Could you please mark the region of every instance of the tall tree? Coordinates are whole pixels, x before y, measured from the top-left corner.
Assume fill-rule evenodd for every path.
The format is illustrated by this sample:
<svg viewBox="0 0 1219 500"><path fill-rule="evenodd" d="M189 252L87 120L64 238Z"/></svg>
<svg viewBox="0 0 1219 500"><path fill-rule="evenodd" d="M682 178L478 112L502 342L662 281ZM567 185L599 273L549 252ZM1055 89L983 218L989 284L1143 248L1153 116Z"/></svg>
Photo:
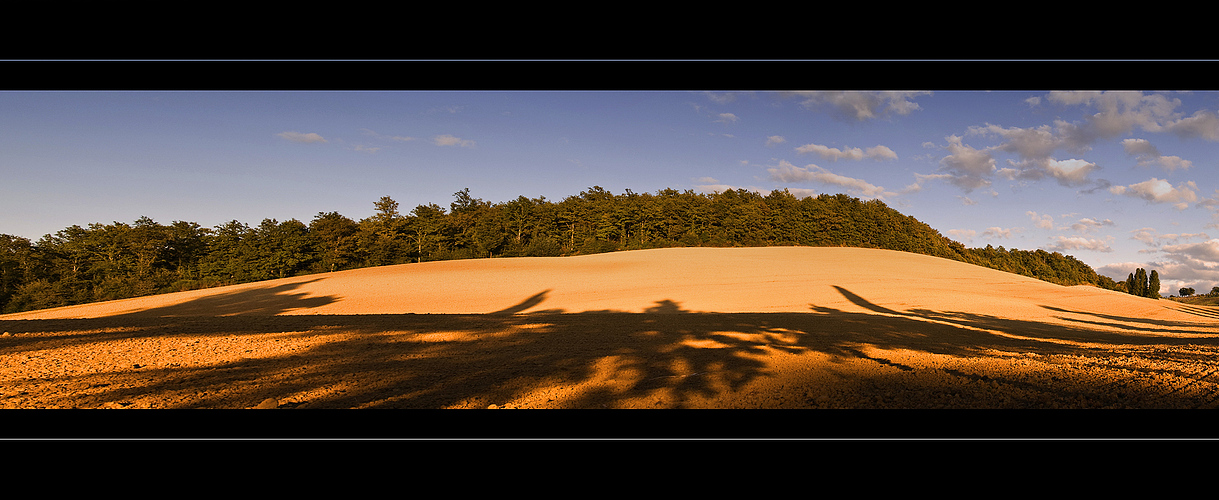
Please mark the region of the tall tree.
<svg viewBox="0 0 1219 500"><path fill-rule="evenodd" d="M1146 271L1142 268L1137 268L1134 274L1134 287L1133 294L1137 296L1144 297L1147 295L1148 283Z"/></svg>
<svg viewBox="0 0 1219 500"><path fill-rule="evenodd" d="M416 246L417 261L421 262L425 254L425 247L429 253L435 250L439 250L444 241L442 237L446 222L444 209L433 203L421 205L412 210L408 229Z"/></svg>
<svg viewBox="0 0 1219 500"><path fill-rule="evenodd" d="M1159 276L1156 270L1152 270L1150 274L1148 288L1146 296L1155 299L1159 299L1160 283Z"/></svg>
<svg viewBox="0 0 1219 500"><path fill-rule="evenodd" d="M314 243L317 253L316 270L321 271L331 272L343 269L355 261L356 237L359 227L356 222L336 212L324 213L320 211L310 223L308 232Z"/></svg>

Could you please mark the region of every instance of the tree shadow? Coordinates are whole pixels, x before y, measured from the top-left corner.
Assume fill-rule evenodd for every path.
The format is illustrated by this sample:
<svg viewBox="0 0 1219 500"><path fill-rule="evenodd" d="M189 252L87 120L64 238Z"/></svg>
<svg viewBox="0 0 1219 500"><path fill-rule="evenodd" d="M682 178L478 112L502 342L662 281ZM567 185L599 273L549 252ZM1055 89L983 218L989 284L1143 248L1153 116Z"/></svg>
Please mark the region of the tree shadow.
<svg viewBox="0 0 1219 500"><path fill-rule="evenodd" d="M501 310L490 313L488 314L497 315L508 315L520 313L539 304L545 300L547 295L552 290L548 289L527 298L521 302L517 304Z"/></svg>
<svg viewBox="0 0 1219 500"><path fill-rule="evenodd" d="M39 345L61 341L70 343L101 342L150 336L163 336L168 330L183 334L207 336L217 317L237 317L236 321L222 321L226 330L221 334L277 331L277 316L294 310L318 307L340 301L340 297L332 295L318 296L292 292L303 285L324 279L323 277L301 282L259 287L208 295L179 303L91 319L11 320L0 320L3 330L17 335L0 340L0 352L12 353ZM28 332L42 332L37 336L21 335Z"/></svg>
<svg viewBox="0 0 1219 500"><path fill-rule="evenodd" d="M1137 317L1114 315L1083 311L1075 311L1057 307L1042 305L1043 308L1058 312L1081 315L1090 316L1106 320L1111 322L1116 321L1127 323L1135 323L1159 326L1180 326L1177 322L1162 320ZM1197 310L1197 308L1182 307L1176 310L1189 314L1215 319L1219 319L1219 314L1203 310ZM1069 319L1064 317L1059 317L1063 319Z"/></svg>
<svg viewBox="0 0 1219 500"><path fill-rule="evenodd" d="M186 316L222 316L245 315L269 316L282 314L293 310L319 307L339 301L338 297L333 295L309 297L307 293L290 293L294 290L306 284L321 281L326 278L316 278L311 280L270 286L257 287L208 295L181 303L129 313L128 316L153 317Z"/></svg>
<svg viewBox="0 0 1219 500"><path fill-rule="evenodd" d="M166 361L138 369L53 377L39 383L45 399L58 406L98 408L149 400L164 408L251 408L272 397L284 408L392 408L413 409L531 407L564 408L686 408L1193 407L1214 406L1213 397L1177 388L1155 392L1126 378L1116 383L1071 376L1020 376L923 365L879 355L872 349L974 360L998 360L1029 354L1096 359L1107 354L1094 346L1100 343L1129 354L1148 344L1212 349L1219 344L1217 336L1191 338L1157 337L1140 330L1116 332L961 312L924 310L898 311L878 305L842 287L835 287L845 298L868 312L849 312L811 304L808 313L709 313L686 311L673 299L661 299L642 313L611 311L569 313L558 310L523 312L545 301L548 290L531 295L515 305L492 314L310 315L256 315L336 299L285 293L293 287L282 286L199 300L192 310L213 312L209 317L159 316L153 311L101 319L0 321L0 328L20 334L0 340L0 355L16 359L35 350L54 352L55 346L131 338L235 336L253 339L275 332L283 340L336 337L295 352L203 366L174 366ZM1208 384L1216 366L1187 373L1176 367L1143 368L1135 375L1172 376L1192 384ZM775 358L807 355L807 364L777 366ZM997 402L968 395L980 392L1005 395ZM1184 331L1187 325L1161 325Z"/></svg>

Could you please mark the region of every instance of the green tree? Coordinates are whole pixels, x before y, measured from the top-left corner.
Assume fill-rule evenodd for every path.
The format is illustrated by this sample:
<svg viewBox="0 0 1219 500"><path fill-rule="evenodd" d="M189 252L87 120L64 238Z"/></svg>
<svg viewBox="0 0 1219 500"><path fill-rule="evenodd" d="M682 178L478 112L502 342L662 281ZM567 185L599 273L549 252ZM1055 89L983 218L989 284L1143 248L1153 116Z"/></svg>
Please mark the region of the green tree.
<svg viewBox="0 0 1219 500"><path fill-rule="evenodd" d="M1190 288L1186 287L1188 288L1183 288L1179 289L1179 292L1180 296L1184 297L1193 295L1196 291L1192 288Z"/></svg>
<svg viewBox="0 0 1219 500"><path fill-rule="evenodd" d="M296 219L280 222L273 219L265 219L253 232L255 261L253 278L258 280L289 277L301 270L314 258L307 226Z"/></svg>
<svg viewBox="0 0 1219 500"><path fill-rule="evenodd" d="M207 255L200 261L200 274L203 279L218 284L234 284L252 281L254 274L251 266L256 260L253 231L247 224L233 220L215 227L208 239Z"/></svg>
<svg viewBox="0 0 1219 500"><path fill-rule="evenodd" d="M425 254L425 246L428 252L441 250L444 242L443 235L446 222L444 209L433 203L425 205L418 205L411 213L411 217L408 224L408 228L416 247L418 262L422 261Z"/></svg>
<svg viewBox="0 0 1219 500"><path fill-rule="evenodd" d="M345 269L356 261L357 235L359 227L356 222L336 212L323 213L319 212L310 223L308 232L316 250L317 259L313 268L318 271L329 272Z"/></svg>
<svg viewBox="0 0 1219 500"><path fill-rule="evenodd" d="M1149 282L1146 297L1155 299L1159 299L1160 295L1159 292L1161 287L1158 273L1156 270L1152 270L1149 277Z"/></svg>
<svg viewBox="0 0 1219 500"><path fill-rule="evenodd" d="M5 306L16 293L18 289L30 279L32 256L34 249L30 241L25 238L4 234L0 234L0 311L4 310Z"/></svg>
<svg viewBox="0 0 1219 500"><path fill-rule="evenodd" d="M164 260L172 265L173 271L177 279L174 289L183 290L195 288L200 277L199 263L207 255L207 241L210 236L210 231L193 222L175 221L165 229L167 239Z"/></svg>
<svg viewBox="0 0 1219 500"><path fill-rule="evenodd" d="M1134 287L1131 294L1141 297L1146 297L1148 290L1148 280L1146 272L1143 268L1137 268L1134 274Z"/></svg>
<svg viewBox="0 0 1219 500"><path fill-rule="evenodd" d="M388 196L382 196L374 205L376 210L375 214L359 222L356 250L364 265L377 266L395 264L406 262L405 236L407 220L398 210L399 204Z"/></svg>

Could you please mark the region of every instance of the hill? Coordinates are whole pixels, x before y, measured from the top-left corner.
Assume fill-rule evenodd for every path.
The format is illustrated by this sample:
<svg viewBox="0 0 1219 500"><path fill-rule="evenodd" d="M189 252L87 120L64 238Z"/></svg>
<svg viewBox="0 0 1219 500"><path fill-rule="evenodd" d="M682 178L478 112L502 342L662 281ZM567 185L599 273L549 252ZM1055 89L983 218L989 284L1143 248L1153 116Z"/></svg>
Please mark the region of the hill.
<svg viewBox="0 0 1219 500"><path fill-rule="evenodd" d="M523 197L496 205L471 197L466 189L457 193L448 210L434 204L419 205L407 214L400 213L397 202L386 196L374 203L377 213L358 222L336 213L320 213L310 222L265 220L255 227L234 220L211 229L178 220L167 226L145 217L134 222L70 227L35 242L0 234L0 312L15 312L345 270L407 263L494 257L534 257L589 255L611 251L682 247L759 247L782 246L849 247L895 250L945 258L1019 274L1062 285L1088 284L1115 290L1119 285L1072 257L1042 250L1028 251L999 248L968 249L912 217L901 214L878 200L863 201L842 194L798 198L783 190L763 196L745 189L706 194L668 189L652 193L616 195L595 187L557 202Z"/></svg>
<svg viewBox="0 0 1219 500"><path fill-rule="evenodd" d="M942 258L889 250L828 247L768 247L760 248L668 248L552 258L470 259L365 268L5 315L0 316L0 408L1214 408L1219 387L1210 376L1219 366L1219 315L1208 309L1085 286L1064 286ZM436 426L392 426L398 432L433 432ZM336 432L376 431L354 426Z"/></svg>

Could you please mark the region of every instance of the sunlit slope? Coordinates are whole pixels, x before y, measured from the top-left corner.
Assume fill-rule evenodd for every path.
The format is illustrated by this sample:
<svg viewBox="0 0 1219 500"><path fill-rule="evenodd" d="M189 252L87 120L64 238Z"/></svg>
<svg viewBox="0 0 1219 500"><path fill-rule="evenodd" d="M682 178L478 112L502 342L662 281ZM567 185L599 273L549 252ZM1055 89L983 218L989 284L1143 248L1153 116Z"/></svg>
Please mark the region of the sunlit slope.
<svg viewBox="0 0 1219 500"><path fill-rule="evenodd" d="M1215 317L1190 311L1171 301L1146 299L1087 286L1065 287L1026 277L927 255L876 249L810 247L765 247L761 248L670 248L554 258L513 258L428 262L327 273L210 289L4 315L0 319L89 318L122 315L154 316L301 315L481 313L579 312L598 311L676 313L689 312L806 312L829 309L884 314L919 310L1055 322L1067 314L1087 313L1100 324L1108 317L1197 322L1219 321Z"/></svg>

